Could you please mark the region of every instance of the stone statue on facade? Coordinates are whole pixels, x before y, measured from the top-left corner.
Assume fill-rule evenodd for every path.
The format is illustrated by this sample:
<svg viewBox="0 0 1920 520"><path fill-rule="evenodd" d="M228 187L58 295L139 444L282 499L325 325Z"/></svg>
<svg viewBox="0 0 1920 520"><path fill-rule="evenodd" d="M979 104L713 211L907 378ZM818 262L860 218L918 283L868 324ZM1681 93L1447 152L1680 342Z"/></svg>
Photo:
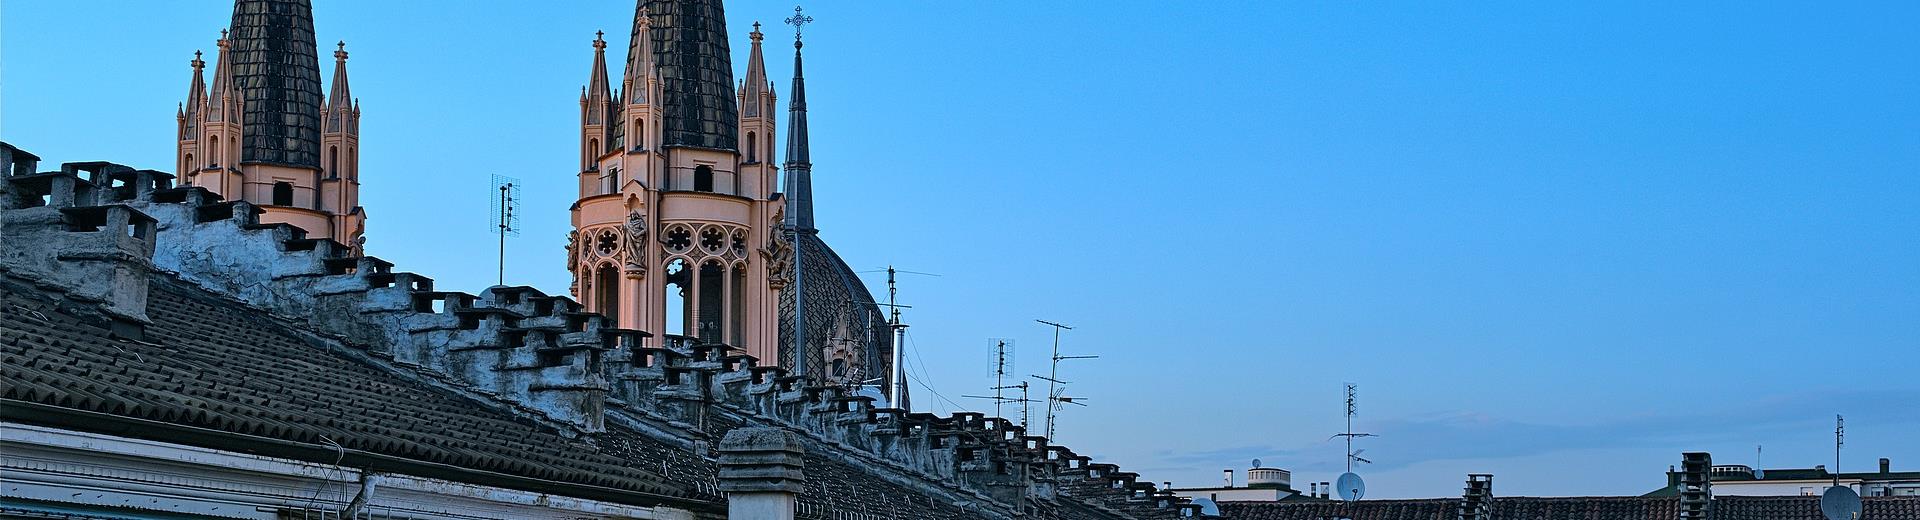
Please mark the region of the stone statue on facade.
<svg viewBox="0 0 1920 520"><path fill-rule="evenodd" d="M647 219L640 211L631 211L628 216L623 227L625 251L625 274L636 276L644 276L647 270L645 252L648 233Z"/></svg>
<svg viewBox="0 0 1920 520"><path fill-rule="evenodd" d="M571 274L570 289L577 294L579 293L579 278L578 274L579 264L578 231L569 231L566 236L566 269Z"/></svg>

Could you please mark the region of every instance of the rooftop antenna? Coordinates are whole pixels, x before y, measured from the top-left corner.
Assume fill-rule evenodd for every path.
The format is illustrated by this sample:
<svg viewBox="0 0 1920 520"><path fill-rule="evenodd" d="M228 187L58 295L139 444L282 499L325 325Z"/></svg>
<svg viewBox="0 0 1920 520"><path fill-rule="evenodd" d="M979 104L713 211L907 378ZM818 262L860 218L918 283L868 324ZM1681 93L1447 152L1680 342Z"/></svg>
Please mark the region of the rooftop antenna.
<svg viewBox="0 0 1920 520"><path fill-rule="evenodd" d="M995 401L997 411L1001 404L1011 402L1022 402L1020 424L1023 430L1029 428L1029 407L1027 403L1040 402L1029 398L1028 393L1030 385L1023 381L1016 385L1004 385L994 387L996 395L991 396L973 395L966 395L962 397L985 399L991 399ZM1019 398L1003 397L1002 390L1017 389L1021 392ZM997 412L996 416L1000 416Z"/></svg>
<svg viewBox="0 0 1920 520"><path fill-rule="evenodd" d="M890 377L893 382L889 394L893 407L910 411L910 404L905 397L905 370L902 364L904 351L906 347L905 331L908 326L901 321L901 309L912 306L897 304L897 274L906 274L939 277L939 274L900 270L889 264L884 270L887 274L888 302L883 304L876 302L862 302L888 307L891 314L889 325L895 337L892 351ZM863 272L869 273L882 271L877 269Z"/></svg>
<svg viewBox="0 0 1920 520"><path fill-rule="evenodd" d="M1068 383L1058 379L1058 367L1060 361L1072 359L1090 359L1100 357L1095 355L1071 356L1062 356L1059 352L1059 338L1062 330L1070 330L1074 328L1061 323L1037 319L1036 322L1053 327L1054 331L1053 347L1051 361L1050 375L1046 377L1034 375L1033 377L1045 380L1049 382L1047 415L1046 420L1046 436L1050 439L1054 438L1056 413L1060 408L1062 400L1060 385ZM1087 405L1076 402L1072 404ZM1067 398L1071 399L1084 399L1082 398Z"/></svg>
<svg viewBox="0 0 1920 520"><path fill-rule="evenodd" d="M1346 472L1339 477L1336 482L1338 494L1349 502L1358 500L1364 496L1365 486L1361 477L1352 471L1354 462L1371 463L1371 461L1359 456L1364 450L1354 451L1353 440L1359 437L1372 437L1377 435L1366 433L1357 433L1353 431L1353 419L1357 413L1357 385L1353 383L1344 383L1346 431L1333 437L1344 437L1346 442Z"/></svg>
<svg viewBox="0 0 1920 520"><path fill-rule="evenodd" d="M993 338L989 340L994 344L995 356L994 364L995 368L994 397L996 404L996 416L1005 417L1001 407L1005 403L1004 390L1013 387L1005 384L1004 380L1012 361L1008 358L1015 350L1014 340L1009 338ZM1024 394L1026 382L1022 382L1019 386ZM1025 427L1025 414L1023 410L1023 427Z"/></svg>
<svg viewBox="0 0 1920 520"><path fill-rule="evenodd" d="M1835 444L1835 462L1832 473L1834 486L1839 486L1839 480L1841 453L1841 449L1844 444L1844 417L1836 413Z"/></svg>
<svg viewBox="0 0 1920 520"><path fill-rule="evenodd" d="M1821 509L1823 516L1829 520L1858 520L1863 510L1863 505L1858 493L1848 487L1841 486L1839 482L1840 467L1839 466L1841 449L1844 443L1844 417L1836 413L1835 440L1835 464L1831 473L1833 477L1833 485L1822 494Z"/></svg>
<svg viewBox="0 0 1920 520"><path fill-rule="evenodd" d="M494 174L491 181L495 194L492 198L491 224L499 236L498 269L497 285L504 285L504 254L506 238L510 236L519 236L520 232L519 218L517 213L520 196L520 179Z"/></svg>
<svg viewBox="0 0 1920 520"><path fill-rule="evenodd" d="M1764 479L1765 470L1763 464L1763 445L1756 445L1756 461L1753 473L1755 479Z"/></svg>

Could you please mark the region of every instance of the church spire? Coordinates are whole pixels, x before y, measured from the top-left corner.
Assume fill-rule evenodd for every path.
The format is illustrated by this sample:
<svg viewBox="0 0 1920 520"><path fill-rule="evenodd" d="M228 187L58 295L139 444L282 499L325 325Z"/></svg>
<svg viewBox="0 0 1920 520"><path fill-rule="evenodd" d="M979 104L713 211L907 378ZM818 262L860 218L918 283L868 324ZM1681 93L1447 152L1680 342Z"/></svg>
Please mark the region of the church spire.
<svg viewBox="0 0 1920 520"><path fill-rule="evenodd" d="M760 23L755 21L753 31L749 34L751 43L749 58L745 77L741 91L742 105L742 118L753 118L765 115L760 104L762 96L770 87L765 70L762 48L763 34L760 30Z"/></svg>
<svg viewBox="0 0 1920 520"><path fill-rule="evenodd" d="M802 66L800 29L812 19L801 14L796 7L796 15L786 21L796 27L794 75L791 89L785 165L786 173L785 189L787 198L786 225L796 231L809 233L818 232L814 225L810 170L811 166L809 151L805 93Z"/></svg>
<svg viewBox="0 0 1920 520"><path fill-rule="evenodd" d="M629 104L648 103L650 94L647 80L655 75L656 61L651 29L651 12L647 7L641 5L636 8L626 63L624 93Z"/></svg>
<svg viewBox="0 0 1920 520"><path fill-rule="evenodd" d="M346 63L349 55L344 49L344 41L337 43L337 49L332 55L337 59L329 94L328 110L335 114L351 111L353 107L353 101L350 93ZM330 119L328 131L338 131L337 122Z"/></svg>
<svg viewBox="0 0 1920 520"><path fill-rule="evenodd" d="M596 38L593 43L594 51L593 63L589 83L588 99L590 103L610 100L611 96L609 81L609 76L605 62L605 53L606 43L603 37L605 33L596 31ZM604 120L589 120L594 123L604 123Z"/></svg>
<svg viewBox="0 0 1920 520"><path fill-rule="evenodd" d="M205 64L200 51L195 51L195 57L190 63L193 71L190 86L190 92L178 116L181 122L181 132L179 139L193 139L197 134L199 120L206 101L206 86L203 72Z"/></svg>
<svg viewBox="0 0 1920 520"><path fill-rule="evenodd" d="M583 130L588 138L588 165L595 158L609 150L614 149L611 128L615 121L609 121L609 117L614 109L605 57L606 44L603 32L597 31L593 44L594 52L592 69L583 105Z"/></svg>

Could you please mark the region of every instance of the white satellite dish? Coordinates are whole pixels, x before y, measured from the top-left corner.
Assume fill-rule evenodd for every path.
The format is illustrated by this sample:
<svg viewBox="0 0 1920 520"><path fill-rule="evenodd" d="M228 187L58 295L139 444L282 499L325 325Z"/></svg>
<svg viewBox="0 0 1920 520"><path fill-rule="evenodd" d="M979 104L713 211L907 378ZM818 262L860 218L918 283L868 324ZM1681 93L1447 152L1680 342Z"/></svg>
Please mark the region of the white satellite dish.
<svg viewBox="0 0 1920 520"><path fill-rule="evenodd" d="M1858 494L1848 487L1842 486L1831 486L1823 493L1820 507L1823 514L1828 520L1858 520L1863 509L1861 498Z"/></svg>
<svg viewBox="0 0 1920 520"><path fill-rule="evenodd" d="M1365 485L1363 479L1358 475L1351 472L1340 475L1336 480L1335 485L1338 495L1344 500L1350 502L1359 500L1364 497L1365 491Z"/></svg>

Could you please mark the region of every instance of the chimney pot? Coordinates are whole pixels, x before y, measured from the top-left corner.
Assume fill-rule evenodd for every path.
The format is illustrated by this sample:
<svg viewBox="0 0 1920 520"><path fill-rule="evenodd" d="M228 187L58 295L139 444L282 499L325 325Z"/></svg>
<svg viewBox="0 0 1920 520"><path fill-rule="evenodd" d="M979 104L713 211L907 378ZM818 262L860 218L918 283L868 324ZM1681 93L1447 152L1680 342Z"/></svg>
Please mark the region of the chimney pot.
<svg viewBox="0 0 1920 520"><path fill-rule="evenodd" d="M1890 473L1891 469L1890 458L1883 458L1878 459L1879 465L1879 469L1880 473Z"/></svg>
<svg viewBox="0 0 1920 520"><path fill-rule="evenodd" d="M1231 469L1226 469L1223 474L1224 478L1224 488L1230 488L1234 487L1234 471Z"/></svg>

